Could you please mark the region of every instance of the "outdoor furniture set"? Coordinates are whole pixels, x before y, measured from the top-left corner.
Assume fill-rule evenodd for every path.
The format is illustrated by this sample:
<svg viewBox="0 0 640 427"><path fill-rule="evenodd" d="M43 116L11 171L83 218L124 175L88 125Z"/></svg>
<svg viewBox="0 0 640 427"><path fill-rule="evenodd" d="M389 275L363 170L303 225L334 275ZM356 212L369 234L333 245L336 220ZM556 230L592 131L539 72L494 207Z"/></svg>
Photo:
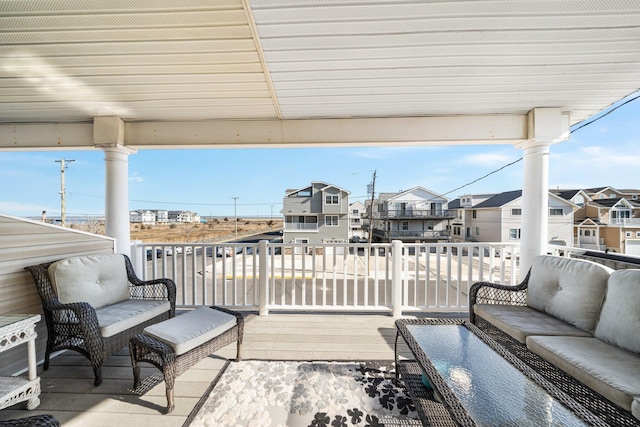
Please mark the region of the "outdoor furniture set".
<svg viewBox="0 0 640 427"><path fill-rule="evenodd" d="M163 372L167 391L167 413L173 409L173 389L175 378L198 361L230 343L237 341L237 360L240 360L243 329L243 318L241 314L217 307L203 307L175 317L176 285L170 278L143 281L136 276L129 257L122 254L99 254L68 258L58 261L25 267L32 274L42 301L48 336L43 369L48 370L51 353L65 349L77 351L89 359L95 374L95 386L102 382L101 367L106 359L128 345L131 353L135 388L140 384L139 363L143 361L153 364Z"/></svg>
<svg viewBox="0 0 640 427"><path fill-rule="evenodd" d="M640 280L640 270L613 270L594 262L551 256L538 256L524 281L515 287L483 282L474 284L469 291L470 322L459 319L397 320L398 336L404 338L417 360L399 362L398 370L421 413L427 410L423 407L443 403L452 419L423 420L434 425L545 425L587 425L640 426ZM418 373L426 374L425 381L434 388L435 401L428 396L419 396L422 381ZM500 386L500 377L514 368L518 371L508 373L508 381ZM501 420L493 417L507 415L515 407L514 417ZM545 415L535 411L542 404L547 410ZM491 409L491 399L496 399L496 408ZM560 412L561 407L568 409L570 414ZM513 389L509 382L520 384Z"/></svg>

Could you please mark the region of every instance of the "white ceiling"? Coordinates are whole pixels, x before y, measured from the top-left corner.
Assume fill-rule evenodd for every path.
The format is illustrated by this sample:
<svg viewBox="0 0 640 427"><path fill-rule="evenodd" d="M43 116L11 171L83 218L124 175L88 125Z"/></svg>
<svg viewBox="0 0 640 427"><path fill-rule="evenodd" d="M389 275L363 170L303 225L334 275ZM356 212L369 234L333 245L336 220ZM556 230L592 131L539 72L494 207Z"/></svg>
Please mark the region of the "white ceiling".
<svg viewBox="0 0 640 427"><path fill-rule="evenodd" d="M571 124L583 120L640 88L640 0L411 1L403 0L0 0L0 123L43 123L92 122L95 116L118 116L125 122L326 119L525 114L535 107L555 107L570 113Z"/></svg>

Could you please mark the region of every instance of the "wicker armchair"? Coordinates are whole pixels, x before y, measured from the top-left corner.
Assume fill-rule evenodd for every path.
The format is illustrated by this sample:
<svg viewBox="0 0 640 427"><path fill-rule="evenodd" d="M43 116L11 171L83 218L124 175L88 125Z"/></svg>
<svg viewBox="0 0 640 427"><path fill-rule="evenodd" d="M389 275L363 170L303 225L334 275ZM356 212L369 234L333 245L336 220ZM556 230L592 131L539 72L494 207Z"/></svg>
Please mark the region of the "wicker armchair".
<svg viewBox="0 0 640 427"><path fill-rule="evenodd" d="M88 302L72 302L64 304L60 302L48 274L48 269L52 262L25 267L32 275L42 302L47 329L47 342L43 370L49 369L50 356L52 352L67 349L76 351L89 359L95 374L95 386L100 385L102 381L101 367L104 361L124 347L128 345L130 338L143 331L145 327L173 317L175 313L176 289L175 283L170 279L156 279L148 281L143 281L136 276L130 260L127 256L123 254L131 300L162 300L170 302L170 310L129 328L108 337L102 337L96 311Z"/></svg>

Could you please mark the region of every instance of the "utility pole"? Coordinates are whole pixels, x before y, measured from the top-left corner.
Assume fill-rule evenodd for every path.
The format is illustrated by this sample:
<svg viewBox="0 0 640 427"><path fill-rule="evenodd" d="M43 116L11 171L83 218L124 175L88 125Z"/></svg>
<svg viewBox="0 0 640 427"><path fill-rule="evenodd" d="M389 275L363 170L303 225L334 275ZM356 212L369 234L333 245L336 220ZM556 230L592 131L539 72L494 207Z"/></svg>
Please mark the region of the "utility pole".
<svg viewBox="0 0 640 427"><path fill-rule="evenodd" d="M237 208L236 210L237 203L237 199L240 197L232 197L232 198L234 201L234 209L235 227L235 237L237 238L238 233L237 222Z"/></svg>
<svg viewBox="0 0 640 427"><path fill-rule="evenodd" d="M369 220L368 239L368 243L371 244L372 242L374 212L375 192L376 171L374 171L372 179L369 190L370 190L371 196L369 215Z"/></svg>
<svg viewBox="0 0 640 427"><path fill-rule="evenodd" d="M66 201L65 178L65 172L68 163L74 162L76 160L66 160L63 158L60 160L54 160L62 165L60 170L61 176L61 188L60 192L61 198L61 226L66 226Z"/></svg>

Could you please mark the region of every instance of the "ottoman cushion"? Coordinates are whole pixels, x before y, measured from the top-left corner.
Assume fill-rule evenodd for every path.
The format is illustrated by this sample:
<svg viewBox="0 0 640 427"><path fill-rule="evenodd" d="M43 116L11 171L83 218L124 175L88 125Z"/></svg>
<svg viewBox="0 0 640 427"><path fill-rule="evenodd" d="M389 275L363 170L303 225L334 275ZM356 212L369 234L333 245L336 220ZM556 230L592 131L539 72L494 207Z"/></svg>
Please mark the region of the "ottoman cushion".
<svg viewBox="0 0 640 427"><path fill-rule="evenodd" d="M165 321L149 326L144 329L144 334L152 337L168 345L175 351L176 355L181 355L215 338L235 326L237 322L236 316L206 307L200 307L194 310Z"/></svg>

